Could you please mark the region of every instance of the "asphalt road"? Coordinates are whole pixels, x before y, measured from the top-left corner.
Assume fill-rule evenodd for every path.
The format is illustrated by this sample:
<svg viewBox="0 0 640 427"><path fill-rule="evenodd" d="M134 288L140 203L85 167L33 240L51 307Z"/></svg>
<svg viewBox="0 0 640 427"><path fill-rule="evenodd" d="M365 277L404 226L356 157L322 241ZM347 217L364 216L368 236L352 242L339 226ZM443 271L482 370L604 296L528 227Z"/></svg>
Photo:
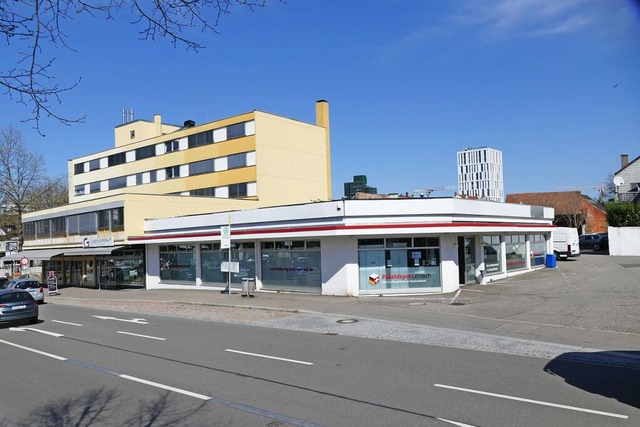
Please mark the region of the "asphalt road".
<svg viewBox="0 0 640 427"><path fill-rule="evenodd" d="M404 425L445 426L633 426L640 420L640 398L637 369L576 362L564 359L554 360L403 342L221 323L49 304L42 306L40 324L0 329L1 373L0 426L278 426L282 425L371 426Z"/></svg>

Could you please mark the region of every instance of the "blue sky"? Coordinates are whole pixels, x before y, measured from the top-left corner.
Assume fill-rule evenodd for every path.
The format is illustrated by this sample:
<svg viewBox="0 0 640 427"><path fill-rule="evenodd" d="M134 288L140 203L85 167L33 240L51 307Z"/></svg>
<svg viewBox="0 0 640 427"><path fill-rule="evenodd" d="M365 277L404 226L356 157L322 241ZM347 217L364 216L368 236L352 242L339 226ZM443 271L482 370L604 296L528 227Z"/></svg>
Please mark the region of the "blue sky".
<svg viewBox="0 0 640 427"><path fill-rule="evenodd" d="M81 76L80 85L63 96L57 112L68 117L86 116L85 123L68 127L46 118L40 126L45 138L22 122L31 112L3 95L0 99L0 128L11 124L22 131L29 147L45 155L50 176L66 173L67 160L113 147L113 128L122 122L122 108L134 108L136 119L150 119L160 113L165 123L180 124L189 118L200 124L257 109L311 123L315 122L315 100L326 99L330 104L333 198L343 197L343 183L362 173L380 193L409 192L419 188L457 185L456 153L466 147L488 146L503 151L505 193L579 190L596 198L595 187L620 167L620 154L629 154L630 160L640 155L640 6L634 0L348 0L272 0L270 7L252 12L237 6L222 20L218 34L190 34L208 47L199 53L172 46L168 40L139 41L139 29L125 11L114 21L84 17L62 23L74 50L50 51L56 58L54 71L60 85L69 85ZM0 69L6 69L10 57L2 55ZM433 196L450 196L452 191L441 191Z"/></svg>

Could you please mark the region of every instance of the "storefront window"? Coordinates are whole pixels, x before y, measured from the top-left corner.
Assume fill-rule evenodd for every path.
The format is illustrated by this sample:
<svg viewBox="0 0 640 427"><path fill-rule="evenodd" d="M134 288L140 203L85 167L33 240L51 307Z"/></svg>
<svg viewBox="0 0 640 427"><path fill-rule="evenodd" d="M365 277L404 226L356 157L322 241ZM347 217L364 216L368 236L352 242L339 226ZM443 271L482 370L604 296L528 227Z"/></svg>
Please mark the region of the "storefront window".
<svg viewBox="0 0 640 427"><path fill-rule="evenodd" d="M320 241L279 241L277 242L263 242L261 246L262 281L264 289L279 290L319 291L322 285Z"/></svg>
<svg viewBox="0 0 640 427"><path fill-rule="evenodd" d="M359 258L360 290L377 292L419 288L441 288L440 269L440 257L439 240L435 238L393 238L389 239L362 239L358 240L359 252Z"/></svg>
<svg viewBox="0 0 640 427"><path fill-rule="evenodd" d="M507 271L517 270L526 268L526 258L528 255L526 252L525 235L507 235L505 238L506 247L505 245L507 267Z"/></svg>
<svg viewBox="0 0 640 427"><path fill-rule="evenodd" d="M229 249L220 249L220 243L208 243L206 244L201 244L201 259L202 281L206 283L213 283L223 285L228 284L228 273L220 271L222 261L227 261L229 257ZM253 242L244 242L242 243L232 243L231 254L231 262L239 262L239 271L236 273L232 273L231 280L232 283L240 283L245 278L255 278L255 246Z"/></svg>
<svg viewBox="0 0 640 427"><path fill-rule="evenodd" d="M502 272L501 255L501 245L499 236L483 236L483 246L485 269L485 274L489 275L501 273Z"/></svg>
<svg viewBox="0 0 640 427"><path fill-rule="evenodd" d="M546 257L546 243L544 235L531 235L530 238L531 262L531 265L534 266L544 265Z"/></svg>
<svg viewBox="0 0 640 427"><path fill-rule="evenodd" d="M160 254L161 280L176 281L184 281L195 282L195 245L183 244L185 245L160 245Z"/></svg>

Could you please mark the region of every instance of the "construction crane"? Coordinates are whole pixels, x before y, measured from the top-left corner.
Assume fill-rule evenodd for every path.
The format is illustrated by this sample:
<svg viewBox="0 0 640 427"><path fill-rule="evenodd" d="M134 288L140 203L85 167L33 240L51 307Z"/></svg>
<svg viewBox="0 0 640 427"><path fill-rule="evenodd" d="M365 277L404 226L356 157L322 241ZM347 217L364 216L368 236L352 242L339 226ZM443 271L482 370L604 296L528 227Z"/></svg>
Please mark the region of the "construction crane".
<svg viewBox="0 0 640 427"><path fill-rule="evenodd" d="M582 192L584 190L598 190L599 202L603 202L605 199L607 186L603 182L599 185L595 185L575 186L558 187L559 189L563 189L563 191L578 191Z"/></svg>
<svg viewBox="0 0 640 427"><path fill-rule="evenodd" d="M429 198L433 192L438 191L453 190L457 191L458 187L457 185L447 185L445 186L429 187L421 189L413 189L413 198L418 196L422 198L426 197Z"/></svg>

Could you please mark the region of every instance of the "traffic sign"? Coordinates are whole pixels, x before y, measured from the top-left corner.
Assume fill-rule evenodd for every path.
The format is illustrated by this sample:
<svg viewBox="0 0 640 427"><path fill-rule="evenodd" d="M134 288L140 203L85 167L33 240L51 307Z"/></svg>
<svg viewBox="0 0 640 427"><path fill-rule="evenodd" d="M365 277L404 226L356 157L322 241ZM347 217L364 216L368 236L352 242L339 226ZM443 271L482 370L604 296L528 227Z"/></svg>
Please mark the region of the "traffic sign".
<svg viewBox="0 0 640 427"><path fill-rule="evenodd" d="M25 256L23 256L20 261L21 266L25 267L29 265L29 259Z"/></svg>
<svg viewBox="0 0 640 427"><path fill-rule="evenodd" d="M221 249L230 249L231 245L231 227L227 225L228 226L222 226L221 229L220 233L221 239Z"/></svg>

